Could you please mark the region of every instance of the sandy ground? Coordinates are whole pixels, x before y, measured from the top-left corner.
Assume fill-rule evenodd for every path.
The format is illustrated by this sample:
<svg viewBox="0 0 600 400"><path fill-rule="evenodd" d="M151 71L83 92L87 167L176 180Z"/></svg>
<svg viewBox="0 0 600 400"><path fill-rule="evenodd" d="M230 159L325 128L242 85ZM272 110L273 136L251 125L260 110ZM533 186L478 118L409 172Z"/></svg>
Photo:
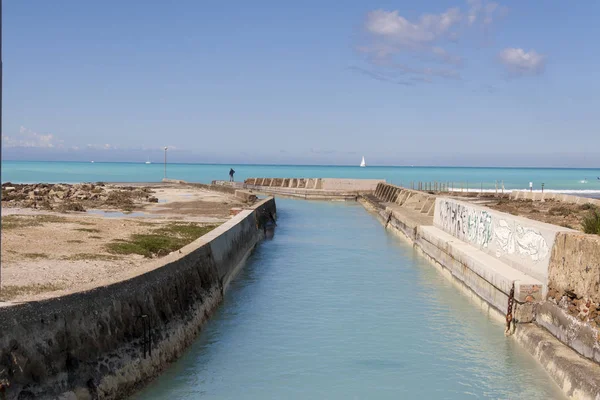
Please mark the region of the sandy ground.
<svg viewBox="0 0 600 400"><path fill-rule="evenodd" d="M205 225L218 225L230 218L230 208L244 206L229 195L197 188L184 186L157 185L150 187L160 202L144 205L128 215L117 211L89 210L83 213L59 213L20 208L2 208L3 226L1 235L2 245L2 289L0 301L25 301L50 297L111 283L147 270L151 260L141 255L120 255L109 252L106 245L117 240L127 240L131 235L151 233L162 226L182 221Z"/></svg>
<svg viewBox="0 0 600 400"><path fill-rule="evenodd" d="M491 202L485 205L496 210L531 219L577 230L582 230L581 222L590 212L593 207L588 204L572 204L550 200L544 202L503 199L500 201Z"/></svg>

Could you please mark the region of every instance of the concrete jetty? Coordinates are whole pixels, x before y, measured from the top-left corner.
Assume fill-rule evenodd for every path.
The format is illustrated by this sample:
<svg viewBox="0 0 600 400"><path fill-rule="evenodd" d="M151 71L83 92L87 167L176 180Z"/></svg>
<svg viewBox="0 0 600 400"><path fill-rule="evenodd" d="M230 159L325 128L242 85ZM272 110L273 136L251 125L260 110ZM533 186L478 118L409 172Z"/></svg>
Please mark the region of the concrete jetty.
<svg viewBox="0 0 600 400"><path fill-rule="evenodd" d="M509 315L512 320L506 333L511 334L539 361L570 398L600 399L600 334L596 318L600 293L596 277L600 275L600 236L586 235L574 230L504 213L476 204L479 200L441 196L381 183L373 193L361 195L360 200L366 208L374 212L387 229L407 239L462 291L492 316L506 321ZM580 278L588 276L592 282Z"/></svg>
<svg viewBox="0 0 600 400"><path fill-rule="evenodd" d="M385 183L384 179L354 179L332 178L249 178L242 182L212 181L213 186L227 186L239 189L244 189L256 193L275 196L279 196L304 199L309 200L356 200L358 195L373 192L379 183Z"/></svg>

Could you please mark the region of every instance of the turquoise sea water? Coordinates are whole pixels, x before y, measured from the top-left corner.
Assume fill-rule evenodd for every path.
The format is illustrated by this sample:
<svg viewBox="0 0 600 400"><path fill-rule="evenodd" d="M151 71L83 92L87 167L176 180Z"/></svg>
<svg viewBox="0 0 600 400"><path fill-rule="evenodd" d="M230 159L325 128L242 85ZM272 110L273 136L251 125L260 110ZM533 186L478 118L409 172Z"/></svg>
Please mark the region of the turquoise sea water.
<svg viewBox="0 0 600 400"><path fill-rule="evenodd" d="M546 373L513 339L504 337L502 324L492 320L406 243L387 233L376 219L356 203L333 203L278 200L279 221L274 238L260 243L226 295L224 302L188 351L162 375L134 398L141 399L444 399L487 398L500 399L563 399L563 395Z"/></svg>
<svg viewBox="0 0 600 400"><path fill-rule="evenodd" d="M207 183L213 180L228 180L229 167L233 167L236 171L235 180L240 181L250 177L297 177L312 178L316 177L339 178L379 178L398 185L410 186L410 181L453 182L455 188L494 189L496 180L500 186L503 180L505 189L527 189L530 181L534 183L534 189L540 189L543 182L546 190L577 191L594 193L600 193L600 169L500 168L417 167L370 167L362 168L350 166L295 166L273 165L227 165L193 164L167 164L167 177L189 181ZM156 182L162 180L164 173L164 165L160 163L146 165L142 163L38 162L12 161L3 161L2 165L1 178L2 182L24 183L43 182L58 183L94 182L98 181L113 182Z"/></svg>

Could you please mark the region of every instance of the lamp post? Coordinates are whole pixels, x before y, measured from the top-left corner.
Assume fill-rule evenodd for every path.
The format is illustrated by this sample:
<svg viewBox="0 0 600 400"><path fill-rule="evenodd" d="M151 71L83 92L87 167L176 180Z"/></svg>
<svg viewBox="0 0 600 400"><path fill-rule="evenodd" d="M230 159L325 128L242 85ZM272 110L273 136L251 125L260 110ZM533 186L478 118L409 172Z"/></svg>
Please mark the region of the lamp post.
<svg viewBox="0 0 600 400"><path fill-rule="evenodd" d="M166 145L164 148L165 153L164 154L164 179L168 178L167 177L167 152L168 148Z"/></svg>

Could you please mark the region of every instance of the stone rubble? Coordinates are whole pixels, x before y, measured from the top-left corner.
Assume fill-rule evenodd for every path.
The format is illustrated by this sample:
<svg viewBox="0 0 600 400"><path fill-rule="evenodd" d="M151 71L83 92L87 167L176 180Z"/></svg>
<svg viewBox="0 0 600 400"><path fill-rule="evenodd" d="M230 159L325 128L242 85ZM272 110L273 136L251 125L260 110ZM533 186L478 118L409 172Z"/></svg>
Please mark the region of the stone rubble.
<svg viewBox="0 0 600 400"><path fill-rule="evenodd" d="M103 183L61 184L49 184L45 183L33 184L14 184L7 182L2 184L2 207L15 208L28 208L63 212L70 211L84 212L88 209L101 208L111 208L129 211L146 203L157 203L158 199L152 195L153 191L148 188L124 186L107 185Z"/></svg>

